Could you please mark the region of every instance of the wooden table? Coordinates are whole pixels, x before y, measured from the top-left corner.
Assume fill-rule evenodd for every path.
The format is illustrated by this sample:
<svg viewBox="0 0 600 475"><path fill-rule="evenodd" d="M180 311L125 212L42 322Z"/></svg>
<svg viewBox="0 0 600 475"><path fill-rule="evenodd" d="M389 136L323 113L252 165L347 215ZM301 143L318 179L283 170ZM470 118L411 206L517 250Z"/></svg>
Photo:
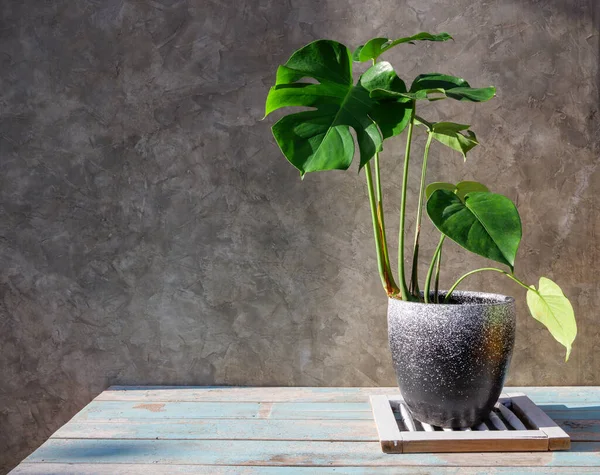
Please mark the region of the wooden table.
<svg viewBox="0 0 600 475"><path fill-rule="evenodd" d="M371 394L397 394L396 388L263 388L217 387L112 387L98 396L11 473L18 474L187 474L191 473L222 474L299 474L316 473L361 474L431 473L435 474L510 473L600 473L600 387L511 388L506 391L523 391L569 433L573 442L570 452L452 454L382 454L368 399Z"/></svg>

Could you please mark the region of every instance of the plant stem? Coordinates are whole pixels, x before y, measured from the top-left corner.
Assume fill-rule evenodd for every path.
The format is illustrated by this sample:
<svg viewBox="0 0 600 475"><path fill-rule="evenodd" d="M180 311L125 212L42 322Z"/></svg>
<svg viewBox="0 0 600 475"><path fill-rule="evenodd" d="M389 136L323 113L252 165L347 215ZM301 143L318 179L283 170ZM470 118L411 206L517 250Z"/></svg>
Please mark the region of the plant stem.
<svg viewBox="0 0 600 475"><path fill-rule="evenodd" d="M378 268L382 283L387 295L392 296L398 294L399 290L394 280L390 265L383 223L383 211L379 200L381 195L378 189L377 202L374 187L370 162L368 162L365 167L368 191L376 249ZM378 153L376 157L377 159L376 166L378 169ZM379 189L379 178L377 180ZM378 174L376 170L376 179Z"/></svg>
<svg viewBox="0 0 600 475"><path fill-rule="evenodd" d="M433 133L429 132L425 147L421 175L420 186L416 219L412 266L410 292L419 297L418 270L419 240L420 236L422 217L422 209L424 200L427 165L429 151L433 137Z"/></svg>
<svg viewBox="0 0 600 475"><path fill-rule="evenodd" d="M442 254L442 250L440 247L440 251L438 254L436 266L435 282L434 287L434 299L435 303L439 303L439 281L441 265Z"/></svg>
<svg viewBox="0 0 600 475"><path fill-rule="evenodd" d="M473 274L484 271L494 271L503 274L511 279L528 290L532 289L513 275L501 269L490 267L486 268L482 268L476 269L465 274L458 279L450 289L446 295L443 303L447 303L452 294L458 285L467 277Z"/></svg>
<svg viewBox="0 0 600 475"><path fill-rule="evenodd" d="M394 281L390 263L385 225L382 189L381 183L380 160L379 152L377 152L374 158L375 178L375 182L377 206L376 210L379 221L382 247L385 268L390 277L391 283L393 284L394 292L397 293L399 289Z"/></svg>
<svg viewBox="0 0 600 475"><path fill-rule="evenodd" d="M442 246L446 236L442 234L440 238L439 242L434 252L428 271L425 282L424 293L424 299L425 303L430 303L430 293L431 281L435 265L438 258L441 253Z"/></svg>
<svg viewBox="0 0 600 475"><path fill-rule="evenodd" d="M410 154L411 144L415 118L416 101L412 100L412 110L407 135L404 162L403 176L401 196L400 219L399 229L398 258L398 271L400 282L401 295L403 300L413 300L409 292L404 271L404 247L405 224L406 206L407 188Z"/></svg>

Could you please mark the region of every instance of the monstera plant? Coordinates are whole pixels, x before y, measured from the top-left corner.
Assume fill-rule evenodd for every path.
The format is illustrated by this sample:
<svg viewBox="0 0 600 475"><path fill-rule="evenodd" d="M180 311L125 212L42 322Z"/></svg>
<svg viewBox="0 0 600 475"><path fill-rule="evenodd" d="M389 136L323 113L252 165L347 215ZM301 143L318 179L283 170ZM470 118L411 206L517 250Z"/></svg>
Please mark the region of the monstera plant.
<svg viewBox="0 0 600 475"><path fill-rule="evenodd" d="M557 284L542 276L537 286L528 284L514 274L515 261L522 233L521 222L516 206L509 198L491 191L483 184L472 181L425 184L430 146L444 146L460 154L466 160L467 155L479 142L469 125L444 121L436 122L419 114L428 102L447 99L475 103L488 101L495 96L495 87L474 88L463 78L441 73L427 73L416 76L408 88L389 62L379 60L380 56L399 44L414 44L421 41L442 42L452 39L448 33L435 34L423 33L397 39L374 38L352 51L340 42L325 40L314 41L293 53L286 63L277 68L275 84L270 90L266 102L266 116L283 107L302 107L306 109L282 117L272 127L273 135L283 154L302 176L309 172L348 169L358 154L358 171L364 170L371 212L379 273L391 306L399 301L412 304L422 319L436 307L448 309L488 304L499 306L482 297L462 295L454 289L468 276L478 272L490 271L502 274L526 289L528 306L533 317L547 327L553 337L565 347L567 360L577 332L572 306ZM404 132L406 136L401 191L397 280L393 275L387 242L380 169L384 141ZM406 202L413 137L418 128L426 134L416 213L411 269L408 273L405 267ZM476 269L458 278L448 291L440 291L439 284L443 245L449 239L469 251L499 264L505 268L489 267ZM441 235L424 280L419 280L420 237L423 208ZM371 66L354 82L352 62L370 62ZM508 330L505 338L511 345L505 360L509 360L515 333ZM388 160L398 160L396 154L386 154ZM494 323L487 319L487 328ZM389 342L394 349L392 334Z"/></svg>

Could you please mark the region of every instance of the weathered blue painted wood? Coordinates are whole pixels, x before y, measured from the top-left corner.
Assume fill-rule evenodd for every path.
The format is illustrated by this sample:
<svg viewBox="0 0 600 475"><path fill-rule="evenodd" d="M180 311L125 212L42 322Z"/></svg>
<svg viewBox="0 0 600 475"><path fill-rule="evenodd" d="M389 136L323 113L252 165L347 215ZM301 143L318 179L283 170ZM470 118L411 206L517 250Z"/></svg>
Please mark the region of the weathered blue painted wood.
<svg viewBox="0 0 600 475"><path fill-rule="evenodd" d="M571 452L483 454L404 454L396 457L381 453L368 399L370 394L397 394L396 388L305 388L143 387L139 388L113 388L103 393L17 468L15 474L97 474L101 475L203 473L218 475L243 474L295 474L314 473L316 466L319 473L371 474L412 473L468 474L479 473L600 473L600 388L506 388L505 392L525 392L570 434L574 442Z"/></svg>
<svg viewBox="0 0 600 475"><path fill-rule="evenodd" d="M125 439L209 439L219 440L226 439L249 440L321 440L344 441L378 441L377 432L372 420L296 420L292 423L286 420L196 419L197 420L173 419L168 421L154 420L138 420L102 422L92 421L77 422L73 421L61 428L53 434L52 438ZM567 419L553 419L561 428L566 431L574 442L600 441L600 419L590 420L573 418Z"/></svg>
<svg viewBox="0 0 600 475"><path fill-rule="evenodd" d="M484 475L507 474L514 475L537 474L579 474L598 473L598 467L491 467L487 466L467 467L444 467L436 466L430 471L426 468L405 466L400 469L396 467L304 467L230 466L135 464L67 464L23 463L10 475L172 475L183 474L206 475L312 475L316 473L323 475L393 475L404 474L413 475L417 474L456 475Z"/></svg>
<svg viewBox="0 0 600 475"><path fill-rule="evenodd" d="M213 402L199 403L160 403L144 402L92 401L88 406L78 413L72 420L120 420L143 419L157 419L162 420L175 418L180 419L232 418L252 418L257 417L261 407L260 403L217 403Z"/></svg>
<svg viewBox="0 0 600 475"><path fill-rule="evenodd" d="M323 388L305 387L301 388L285 387L210 387L206 388L195 386L113 386L98 396L97 400L138 400L151 399L155 401L207 401L224 402L228 401L251 402L286 402L290 401L299 402L367 402L370 395L383 394L395 394L399 392L397 388L355 388ZM591 386L587 387L506 387L504 392L525 392L536 404L552 402L600 402L600 386Z"/></svg>
<svg viewBox="0 0 600 475"><path fill-rule="evenodd" d="M335 404L329 403L273 403L223 402L173 402L107 401L93 401L72 419L77 421L88 420L98 420L177 419L236 418L252 418L265 417L291 420L296 419L355 419L372 420L371 410L368 402Z"/></svg>
<svg viewBox="0 0 600 475"><path fill-rule="evenodd" d="M395 457L382 453L379 442L254 441L230 441L148 440L114 440L50 439L28 458L26 462L81 463L134 463L232 465L361 466L524 466L541 465L553 467L593 466L600 467L600 443L574 443L570 452L504 453L500 455L493 453L429 454L404 454Z"/></svg>
<svg viewBox="0 0 600 475"><path fill-rule="evenodd" d="M585 403L583 402L600 403L600 386L591 386L589 387L508 387L503 390L507 393L521 392L526 394L531 400L537 404L550 403L565 403L576 402Z"/></svg>
<svg viewBox="0 0 600 475"><path fill-rule="evenodd" d="M568 410L585 411L598 411L600 408L600 400L595 402L581 402L547 403L537 403L538 407L543 408L544 412L553 410L558 411Z"/></svg>
<svg viewBox="0 0 600 475"><path fill-rule="evenodd" d="M157 386L125 387L115 386L105 391L96 398L96 400L117 400L121 401L132 400L140 401L149 399L153 401L172 402L176 401L235 402L333 402L337 403L350 402L368 402L369 395L380 394L399 394L399 390L395 388L371 388L365 387L357 388L269 387L220 387L206 388L190 386L178 386L163 387Z"/></svg>
<svg viewBox="0 0 600 475"><path fill-rule="evenodd" d="M282 403L263 404L259 403L172 402L156 403L133 401L94 401L75 416L73 421L124 421L144 419L161 420L175 419L242 418L263 418L289 420L317 419L332 420L372 420L370 405L366 403ZM551 418L562 419L600 420L600 403L567 403L565 404L541 404L540 406Z"/></svg>
<svg viewBox="0 0 600 475"><path fill-rule="evenodd" d="M276 419L286 419L290 420L299 419L355 419L372 420L372 413L370 404L368 402L340 403L305 403L290 402L286 403L273 403L269 418Z"/></svg>
<svg viewBox="0 0 600 475"><path fill-rule="evenodd" d="M183 419L179 420L155 420L116 422L70 422L53 434L52 438L109 439L208 439L267 440L311 440L352 441L378 441L377 430L372 420L297 420L292 423L286 420L282 420L196 419L190 420Z"/></svg>
<svg viewBox="0 0 600 475"><path fill-rule="evenodd" d="M559 411L553 410L543 410L547 415L553 419L574 420L600 420L600 407L596 410L577 410L575 409Z"/></svg>

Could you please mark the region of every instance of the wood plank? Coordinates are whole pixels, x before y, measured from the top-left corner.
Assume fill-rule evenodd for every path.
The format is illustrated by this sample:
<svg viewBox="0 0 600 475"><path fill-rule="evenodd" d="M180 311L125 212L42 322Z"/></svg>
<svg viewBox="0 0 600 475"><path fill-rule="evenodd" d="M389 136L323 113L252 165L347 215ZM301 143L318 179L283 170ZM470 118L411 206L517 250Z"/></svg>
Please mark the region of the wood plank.
<svg viewBox="0 0 600 475"><path fill-rule="evenodd" d="M563 419L586 420L593 420L600 419L600 408L596 409L589 408L560 410L547 410L543 405L538 407L546 414L553 419L558 418Z"/></svg>
<svg viewBox="0 0 600 475"><path fill-rule="evenodd" d="M220 386L212 387L190 386L112 386L94 399L98 401L139 401L149 400L159 402L190 402L194 401L217 402L341 402L368 402L369 395L399 394L398 388L370 387L327 388L323 387L230 387Z"/></svg>
<svg viewBox="0 0 600 475"><path fill-rule="evenodd" d="M309 429L310 424L322 424L322 431L332 430L332 436L337 427L337 440L378 440L371 415L366 415L364 420L350 419L344 420L326 419L322 416L318 419L295 420L291 425L286 420L272 419L267 420L253 419L245 419L242 426L238 420L218 419L171 419L167 421L152 420L104 421L72 421L57 431L52 437L75 438L145 438L144 434L155 434L154 438L186 438L195 439L244 438L243 434L247 431L247 439L278 438L279 427L291 427L288 437L297 440L315 440L320 437ZM570 437L573 442L600 442L600 419L594 420L560 419L552 418ZM350 434L360 430L364 438L356 439ZM179 429L179 425L190 425L184 429ZM213 433L211 426L216 426Z"/></svg>
<svg viewBox="0 0 600 475"><path fill-rule="evenodd" d="M560 428L553 420L540 409L526 396L522 393L511 393L512 408L514 413L525 422L536 428L541 430L548 435L549 442L548 446L549 450L566 450L570 448L570 439L567 433Z"/></svg>
<svg viewBox="0 0 600 475"><path fill-rule="evenodd" d="M231 466L135 464L78 464L46 463L22 463L10 475L160 475L183 474L216 475L310 475L315 473L315 467L303 467ZM485 466L463 467L435 467L434 471L425 471L428 467L412 467L404 466L401 473L412 475L416 474L433 473L443 475L480 475L509 474L513 475L526 474L577 474L598 473L598 467L517 467L493 467ZM325 475L335 474L340 475L398 475L398 467L318 467L318 473Z"/></svg>
<svg viewBox="0 0 600 475"><path fill-rule="evenodd" d="M210 387L194 386L112 386L98 396L95 400L120 401L147 400L166 402L175 401L189 401L224 402L228 401L251 402L367 402L370 395L400 394L397 387L359 387L337 388L309 387L237 387L215 386ZM536 404L545 403L587 402L600 403L600 386L590 386L586 387L506 387L504 392L522 392L527 394Z"/></svg>
<svg viewBox="0 0 600 475"><path fill-rule="evenodd" d="M216 402L194 403L156 403L132 401L131 402L109 401L103 402L93 401L73 417L72 421L93 420L116 420L126 421L130 420L147 419L163 420L172 418L183 419L226 418L257 418L261 407L260 403L220 403Z"/></svg>
<svg viewBox="0 0 600 475"><path fill-rule="evenodd" d="M260 403L210 402L169 402L155 403L135 401L92 401L71 420L76 421L92 420L97 421L122 421L146 419L162 420L171 419L241 418L261 418L294 420L295 419L345 419L372 420L371 409L368 402L357 403ZM262 410L268 404L269 411Z"/></svg>
<svg viewBox="0 0 600 475"><path fill-rule="evenodd" d="M504 390L505 393L525 393L535 404L550 403L564 403L577 402L582 403L586 402L595 403L600 403L600 386L577 386L573 387L506 387Z"/></svg>
<svg viewBox="0 0 600 475"><path fill-rule="evenodd" d="M403 453L449 453L472 452L511 452L534 451L548 451L548 437L542 430L515 431L499 431L458 431L429 433L423 432L402 432ZM501 458L505 454L498 454Z"/></svg>
<svg viewBox="0 0 600 475"><path fill-rule="evenodd" d="M387 453L402 453L402 437L387 396L386 395L370 396L370 401L372 408L373 417L378 434L382 450Z"/></svg>
<svg viewBox="0 0 600 475"><path fill-rule="evenodd" d="M141 440L106 440L50 439L25 460L26 462L65 463L131 463L223 465L319 466L504 466L530 466L541 465L553 467L587 466L600 467L600 443L573 443L571 451L545 452L515 452L500 454L495 453L405 454L397 456L382 453L380 444L376 442L236 441Z"/></svg>
<svg viewBox="0 0 600 475"><path fill-rule="evenodd" d="M490 423L498 430L503 431L508 430L506 426L495 412L491 411L488 417L489 424Z"/></svg>
<svg viewBox="0 0 600 475"><path fill-rule="evenodd" d="M510 425L513 428L517 430L527 430L526 426L524 425L514 413L503 404L499 403L495 407L497 408L504 418Z"/></svg>
<svg viewBox="0 0 600 475"><path fill-rule="evenodd" d="M92 421L111 420L163 419L222 418L262 418L267 416L271 419L305 419L344 420L348 419L365 420L373 420L369 402L355 403L297 403L293 402L283 403L243 403L185 402L151 403L135 401L93 401L73 418L74 421L94 420ZM553 419L574 420L600 420L600 406L590 406L585 402L583 407L579 407L580 403L571 403L567 405L543 405L539 407ZM263 410L268 404L268 411ZM561 408L560 410L547 408Z"/></svg>
<svg viewBox="0 0 600 475"><path fill-rule="evenodd" d="M315 467L302 467L230 466L136 464L73 464L51 463L22 463L10 475L163 475L191 474L206 475L311 475L315 473ZM509 474L513 475L526 474L577 474L598 473L598 467L517 467L493 467L485 466L463 467L435 467L434 471L430 471L425 467L414 467L404 466L401 473L412 475L416 474L433 473L443 475L482 475ZM318 473L325 475L335 474L340 475L398 475L398 467L318 467Z"/></svg>
<svg viewBox="0 0 600 475"><path fill-rule="evenodd" d="M579 410L600 411L600 402L570 402L558 403L535 403L546 412L548 410L563 411L576 409Z"/></svg>
<svg viewBox="0 0 600 475"><path fill-rule="evenodd" d="M366 402L340 403L305 403L293 402L273 403L270 419L287 419L291 420L298 419L353 419L372 420L372 413L370 404L367 397Z"/></svg>
<svg viewBox="0 0 600 475"><path fill-rule="evenodd" d="M600 420L572 420L556 419L552 418L571 438L571 442L600 442Z"/></svg>
<svg viewBox="0 0 600 475"><path fill-rule="evenodd" d="M399 403L399 410L400 416L406 430L411 431L416 431L415 423L411 414L408 408L404 403Z"/></svg>
<svg viewBox="0 0 600 475"><path fill-rule="evenodd" d="M287 420L241 420L219 419L183 419L179 420L141 420L122 422L70 422L54 433L51 438L76 439L144 439L211 440L320 440L343 441L378 441L377 431L372 420L297 420L291 423Z"/></svg>

